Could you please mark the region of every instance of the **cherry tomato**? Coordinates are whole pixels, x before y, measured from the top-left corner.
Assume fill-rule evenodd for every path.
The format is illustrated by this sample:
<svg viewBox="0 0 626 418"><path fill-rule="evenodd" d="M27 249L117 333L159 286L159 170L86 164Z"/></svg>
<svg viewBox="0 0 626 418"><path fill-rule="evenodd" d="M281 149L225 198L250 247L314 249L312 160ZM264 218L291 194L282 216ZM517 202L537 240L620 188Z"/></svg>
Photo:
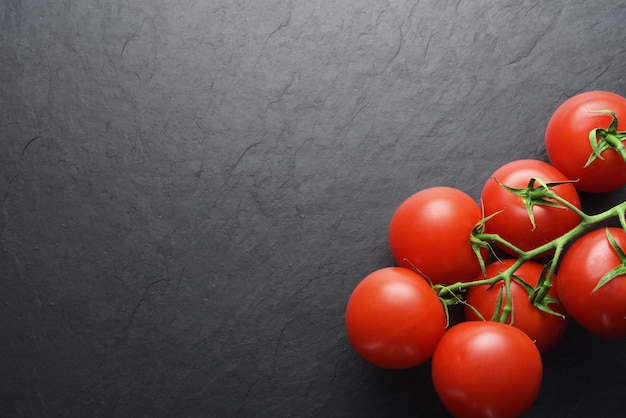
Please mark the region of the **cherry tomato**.
<svg viewBox="0 0 626 418"><path fill-rule="evenodd" d="M448 284L473 279L480 271L479 262L470 244L469 239L473 228L481 219L481 210L472 198L458 189L447 187L432 187L413 194L398 207L391 220L388 235L391 252L397 264L409 268L416 268L435 284L439 283Z"/></svg>
<svg viewBox="0 0 626 418"><path fill-rule="evenodd" d="M507 322L525 332L535 343L540 352L545 353L555 346L562 337L566 329L568 322L564 309L557 303L546 305L553 311L562 314L565 318L546 312L534 306L529 297L528 290L521 284L514 280L510 281L510 291L512 299L513 311ZM484 285L470 287L467 292L466 302L479 312L486 321L493 317L498 300L501 293L502 307L499 313L503 313L503 307L506 302L505 283L502 281L494 286ZM544 266L536 262L526 261L513 274L531 287L536 287L541 276ZM513 258L494 262L486 267L486 277L494 277L499 273L504 272L516 262ZM557 275L552 276L552 286L547 295L555 300L559 300L556 287ZM477 320L481 319L470 306L465 306L465 316L467 320Z"/></svg>
<svg viewBox="0 0 626 418"><path fill-rule="evenodd" d="M614 93L603 91L589 91L574 96L562 103L556 110L551 117L546 128L545 137L545 144L548 157L551 163L570 179L578 179L576 186L579 190L590 192L607 192L618 188L626 184L626 163L623 157L613 149L607 149L600 153L601 158L596 158L586 167L587 162L593 151L590 141L590 132L598 128L606 130L611 126L612 116L606 113L597 113L598 110L611 110L616 114L618 121L617 131L626 129L626 98Z"/></svg>
<svg viewBox="0 0 626 418"><path fill-rule="evenodd" d="M600 228L584 235L574 242L564 255L559 266L559 279L557 283L558 294L562 304L571 316L575 320L583 327L593 333L603 337L616 338L626 337L626 275L618 275L595 291L594 290L604 275L615 268L622 265L619 255L609 242L606 228ZM626 232L620 228L607 228L609 232L620 248L626 249Z"/></svg>
<svg viewBox="0 0 626 418"><path fill-rule="evenodd" d="M448 330L439 343L432 358L432 378L437 395L448 411L457 418L511 418L518 417L530 407L536 398L542 382L543 370L541 355L532 340L522 331L509 325L488 321L472 321L459 323Z"/></svg>
<svg viewBox="0 0 626 418"><path fill-rule="evenodd" d="M445 333L447 321L443 306L433 290L424 278L414 271L401 267L387 267L375 271L364 278L353 291L349 299L346 310L346 325L348 337L355 351L367 361L380 367L392 369L402 369L416 366L430 359L438 342Z"/></svg>
<svg viewBox="0 0 626 418"><path fill-rule="evenodd" d="M549 164L539 160L525 159L510 162L498 168L484 185L481 195L485 217L501 212L495 215L485 223L485 233L494 233L524 251L529 251L549 242L567 232L579 223L579 215L569 209L558 207L536 204L531 207L534 219L534 227L529 214L524 199L501 186L501 184L516 189L526 189L531 178L541 179L545 183L567 181L566 177L558 170ZM577 189L570 183L564 183L550 188L553 192L573 205L580 209L581 205ZM500 246L508 253L515 255L515 252L504 246Z"/></svg>

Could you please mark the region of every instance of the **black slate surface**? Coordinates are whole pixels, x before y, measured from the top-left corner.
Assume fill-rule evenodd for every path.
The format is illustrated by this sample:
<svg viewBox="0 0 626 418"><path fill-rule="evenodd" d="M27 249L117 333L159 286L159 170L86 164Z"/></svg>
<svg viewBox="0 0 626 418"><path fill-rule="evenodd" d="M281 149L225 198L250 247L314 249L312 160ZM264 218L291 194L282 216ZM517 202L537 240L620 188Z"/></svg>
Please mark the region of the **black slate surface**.
<svg viewBox="0 0 626 418"><path fill-rule="evenodd" d="M486 176L503 163L520 158L546 159L542 141L546 122L558 104L578 92L600 88L625 95L626 5L620 0L596 3L580 1L299 1L291 0L219 1L3 0L0 4L0 322L0 417L447 417L433 391L427 365L406 371L384 371L368 365L351 350L344 331L343 312L351 290L369 271L393 264L386 242L386 227L395 207L413 192L434 185L454 186L477 198ZM545 357L545 377L542 392L527 417L621 417L626 406L625 341L596 339L573 323L561 344ZM588 210L599 210L626 198L626 190L603 196L583 195Z"/></svg>

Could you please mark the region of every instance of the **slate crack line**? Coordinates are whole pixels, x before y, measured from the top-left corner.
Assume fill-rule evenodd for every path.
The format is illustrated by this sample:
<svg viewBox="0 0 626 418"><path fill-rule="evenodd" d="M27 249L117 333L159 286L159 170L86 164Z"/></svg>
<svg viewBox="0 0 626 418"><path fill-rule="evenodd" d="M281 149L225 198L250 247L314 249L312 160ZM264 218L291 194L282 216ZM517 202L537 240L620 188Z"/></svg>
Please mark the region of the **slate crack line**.
<svg viewBox="0 0 626 418"><path fill-rule="evenodd" d="M235 170L248 152L257 146L261 145L263 141L261 140L253 143L247 146L239 156L235 162L228 168L228 172L230 173Z"/></svg>
<svg viewBox="0 0 626 418"><path fill-rule="evenodd" d="M272 375L275 375L276 371L276 367L277 361L281 346L282 341L286 328L291 324L292 320L288 320L282 327L278 335L277 343L276 344L274 351L273 361L272 368Z"/></svg>
<svg viewBox="0 0 626 418"><path fill-rule="evenodd" d="M399 39L397 47L392 56L387 62L384 68L380 74L384 74L397 58L399 55L404 43L404 36L402 30L402 28L399 28Z"/></svg>
<svg viewBox="0 0 626 418"><path fill-rule="evenodd" d="M35 136L28 141L23 148L20 154L20 159L23 157L26 151L32 143L41 138L39 137L41 136Z"/></svg>
<svg viewBox="0 0 626 418"><path fill-rule="evenodd" d="M144 303L149 292L152 287L157 284L166 280L164 277L163 279L159 279L154 281L147 286L138 302L133 309L130 316L129 321L126 327L127 331L131 327L134 317L140 306Z"/></svg>
<svg viewBox="0 0 626 418"><path fill-rule="evenodd" d="M267 36L264 42L263 48L261 49L265 50L270 39L275 35L281 30L289 26L292 16L292 12L290 9L287 16L268 36Z"/></svg>
<svg viewBox="0 0 626 418"><path fill-rule="evenodd" d="M240 416L242 413L246 404L246 402L254 386L258 383L259 379L256 379L249 385L245 393L241 403L238 411L237 412L237 416Z"/></svg>

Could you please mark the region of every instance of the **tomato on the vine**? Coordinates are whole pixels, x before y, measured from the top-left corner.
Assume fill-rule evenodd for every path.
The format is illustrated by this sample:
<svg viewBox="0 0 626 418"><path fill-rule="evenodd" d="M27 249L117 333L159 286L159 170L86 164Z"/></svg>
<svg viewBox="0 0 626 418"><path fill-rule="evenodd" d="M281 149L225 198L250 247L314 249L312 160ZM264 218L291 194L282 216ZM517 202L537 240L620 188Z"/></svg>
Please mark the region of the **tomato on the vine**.
<svg viewBox="0 0 626 418"><path fill-rule="evenodd" d="M593 333L602 337L617 338L626 337L626 257L623 253L626 249L626 231L620 228L612 227L592 231L577 239L566 252L563 257L558 271L559 277L557 288L560 300L562 304L571 316L575 320L584 328ZM608 232L614 241L615 246L610 242Z"/></svg>
<svg viewBox="0 0 626 418"><path fill-rule="evenodd" d="M524 159L510 162L498 168L485 183L481 195L485 217L493 216L485 222L484 233L496 234L523 251L529 251L549 242L567 232L579 223L580 217L576 212L557 203L553 199L544 198L542 202L533 204L531 208L531 218L525 198L502 186L518 190L522 193L537 194L528 191L529 183L532 178L540 180L546 185L550 183L565 183L553 185L550 190L580 210L581 204L577 190L559 170L547 163L540 160ZM500 247L510 254L517 255L514 251L505 246ZM537 180L532 187L539 190L542 186Z"/></svg>
<svg viewBox="0 0 626 418"><path fill-rule="evenodd" d="M399 206L392 217L389 228L388 238L392 254L397 264L409 268L417 269L435 284L449 284L473 279L480 270L480 265L469 241L473 227L481 220L481 212L477 203L468 195L460 190L449 187L432 187L413 194Z"/></svg>
<svg viewBox="0 0 626 418"><path fill-rule="evenodd" d="M531 339L522 331L509 325L488 321L473 321L459 323L448 330L439 343L432 358L432 378L437 395L448 411L457 418L518 417L532 405L538 394L542 382L543 370L541 355Z"/></svg>
<svg viewBox="0 0 626 418"><path fill-rule="evenodd" d="M525 261L513 274L514 278L510 282L510 290L513 311L506 322L525 332L535 343L540 352L545 353L555 346L561 339L567 327L568 322L566 312L558 303L558 298L556 286L557 274L552 275L552 286L547 293L549 300L544 297L545 307L563 316L558 316L540 309L531 300L528 287L536 288L544 270L543 265L533 261ZM487 285L472 286L468 289L466 297L465 318L469 320L489 320L493 318L499 298L501 302L500 309L497 316L502 315L507 299L504 280L493 286ZM513 259L500 260L487 265L485 272L487 278L491 278L509 269L517 261ZM474 309L480 313L482 319L475 313Z"/></svg>
<svg viewBox="0 0 626 418"><path fill-rule="evenodd" d="M626 98L614 93L605 91L587 91L574 96L562 103L551 116L545 131L545 145L549 161L570 179L579 181L574 185L580 190L588 192L607 192L618 188L626 184L626 154L621 154L612 148L601 144L610 144L625 151L621 141L626 139L622 132L626 127ZM615 123L612 113L601 112L600 111L611 110L617 119ZM597 150L592 147L592 143L596 144Z"/></svg>
<svg viewBox="0 0 626 418"><path fill-rule="evenodd" d="M392 369L402 369L416 366L430 359L437 344L446 331L447 320L443 305L427 281L415 271L402 267L387 267L375 271L366 276L354 289L347 304L345 321L349 340L355 351L367 361L380 367Z"/></svg>

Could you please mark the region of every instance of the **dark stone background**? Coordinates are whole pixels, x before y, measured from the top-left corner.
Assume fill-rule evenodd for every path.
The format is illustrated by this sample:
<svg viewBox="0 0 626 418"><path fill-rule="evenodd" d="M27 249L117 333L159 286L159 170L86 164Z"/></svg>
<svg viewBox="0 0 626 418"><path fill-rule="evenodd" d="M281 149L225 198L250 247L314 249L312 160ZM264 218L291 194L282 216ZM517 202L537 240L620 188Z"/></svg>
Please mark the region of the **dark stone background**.
<svg viewBox="0 0 626 418"><path fill-rule="evenodd" d="M397 373L373 368L354 354L344 333L343 312L351 290L369 271L392 264L385 236L390 215L403 199L426 186L445 185L459 188L477 199L483 183L496 167L518 158L546 159L542 139L547 119L559 103L582 90L603 89L626 95L624 1L469 1L241 0L237 1L3 0L0 4L0 229L0 417L446 417L431 387L428 365ZM618 417L626 407L626 342L595 338L573 323L562 343L545 357L544 387L528 417ZM624 190L601 196L583 195L588 210L599 210L626 198Z"/></svg>

